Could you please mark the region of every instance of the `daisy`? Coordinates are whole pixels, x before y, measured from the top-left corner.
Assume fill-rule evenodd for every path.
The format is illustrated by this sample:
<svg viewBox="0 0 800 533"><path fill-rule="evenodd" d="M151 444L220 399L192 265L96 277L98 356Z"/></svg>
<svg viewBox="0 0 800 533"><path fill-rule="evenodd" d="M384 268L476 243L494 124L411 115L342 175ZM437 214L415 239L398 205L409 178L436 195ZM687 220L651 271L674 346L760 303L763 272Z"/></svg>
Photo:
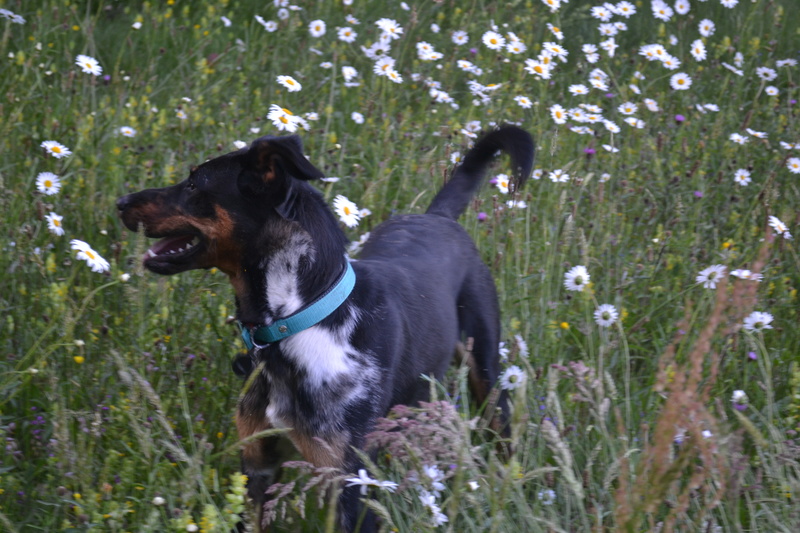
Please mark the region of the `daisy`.
<svg viewBox="0 0 800 533"><path fill-rule="evenodd" d="M467 32L461 30L457 30L452 33L451 38L452 42L457 45L463 45L467 43L469 39Z"/></svg>
<svg viewBox="0 0 800 533"><path fill-rule="evenodd" d="M738 76L743 76L744 72L741 70L725 62L721 62L721 65L732 72Z"/></svg>
<svg viewBox="0 0 800 533"><path fill-rule="evenodd" d="M681 73L674 74L670 79L670 86L675 90L686 90L690 88L692 84L692 79L685 73Z"/></svg>
<svg viewBox="0 0 800 533"><path fill-rule="evenodd" d="M726 270L725 266L717 264L706 268L700 271L696 278L696 283L702 283L704 288L715 289L718 282L721 278L725 276Z"/></svg>
<svg viewBox="0 0 800 533"><path fill-rule="evenodd" d="M617 14L626 17L624 18L629 18L636 13L636 7L631 3L627 1L621 1L615 5L615 10Z"/></svg>
<svg viewBox="0 0 800 533"><path fill-rule="evenodd" d="M778 67L791 66L796 66L798 63L798 61L792 58L787 58L789 59L785 59L776 61L776 66Z"/></svg>
<svg viewBox="0 0 800 533"><path fill-rule="evenodd" d="M549 31L559 40L563 40L564 38L563 32L557 27L551 24L552 23L547 23L546 25Z"/></svg>
<svg viewBox="0 0 800 533"><path fill-rule="evenodd" d="M441 509L436 502L436 496L424 489L420 488L419 500L426 509L428 514L429 514L432 521L432 525L435 527L442 525L448 521L448 517L441 512Z"/></svg>
<svg viewBox="0 0 800 533"><path fill-rule="evenodd" d="M631 115L636 112L637 108L637 104L631 102L627 102L622 104L618 107L618 111L623 114L627 115Z"/></svg>
<svg viewBox="0 0 800 533"><path fill-rule="evenodd" d="M652 5L651 5L654 17L665 22L670 20L674 12L666 3L661 0L653 0Z"/></svg>
<svg viewBox="0 0 800 533"><path fill-rule="evenodd" d="M346 15L345 19L349 24L354 25L359 25L360 21L355 17L351 14L347 14L349 15Z"/></svg>
<svg viewBox="0 0 800 533"><path fill-rule="evenodd" d="M769 313L755 311L745 318L743 324L744 328L749 331L762 331L766 329L773 329L770 324L775 318Z"/></svg>
<svg viewBox="0 0 800 533"><path fill-rule="evenodd" d="M791 143L783 141L780 141L780 146L786 150L799 149L800 149L800 143Z"/></svg>
<svg viewBox="0 0 800 533"><path fill-rule="evenodd" d="M296 116L290 111L275 104L271 104L269 113L267 115L267 119L271 120L274 126L280 131L296 132L298 126L308 130L308 124L306 120L301 117Z"/></svg>
<svg viewBox="0 0 800 533"><path fill-rule="evenodd" d="M356 204L352 202L343 195L337 195L334 199L334 210L339 217L340 221L344 223L346 226L351 228L357 226L361 217L360 212Z"/></svg>
<svg viewBox="0 0 800 533"><path fill-rule="evenodd" d="M618 45L613 37L599 43L600 47L604 49L610 58L612 58L615 56L615 52L619 45Z"/></svg>
<svg viewBox="0 0 800 533"><path fill-rule="evenodd" d="M587 62L592 64L597 62L601 58L597 52L597 46L592 44L585 44L582 46L582 50L586 57Z"/></svg>
<svg viewBox="0 0 800 533"><path fill-rule="evenodd" d="M368 487L372 486L384 489L390 492L394 492L398 485L393 482L376 480L369 477L365 469L359 469L358 475L357 477L345 478L345 481L349 483L345 487L360 486L360 491L363 496L367 494Z"/></svg>
<svg viewBox="0 0 800 533"><path fill-rule="evenodd" d="M733 133L729 136L729 140L733 141L735 143L742 145L746 144L749 140L750 139L738 133Z"/></svg>
<svg viewBox="0 0 800 533"><path fill-rule="evenodd" d="M660 111L659 105L658 104L655 100L648 98L647 97L644 101L645 105L648 109L648 110L652 112L656 112Z"/></svg>
<svg viewBox="0 0 800 533"><path fill-rule="evenodd" d="M559 104L555 104L549 108L551 116L556 124L562 124L566 123L567 117L566 113L563 107Z"/></svg>
<svg viewBox="0 0 800 533"><path fill-rule="evenodd" d="M53 195L58 193L61 187L60 177L50 172L43 172L38 174L36 181L37 190L46 195Z"/></svg>
<svg viewBox="0 0 800 533"><path fill-rule="evenodd" d="M505 370L501 375L499 379L500 381L500 387L504 390L514 390L522 386L526 380L526 375L522 369L516 365L512 365Z"/></svg>
<svg viewBox="0 0 800 533"><path fill-rule="evenodd" d="M49 231L57 236L62 236L65 232L62 226L63 217L51 211L50 214L45 216L45 220L47 221L48 229Z"/></svg>
<svg viewBox="0 0 800 533"><path fill-rule="evenodd" d="M661 62L663 66L669 70L676 70L681 64L680 60L673 56L669 55L663 57Z"/></svg>
<svg viewBox="0 0 800 533"><path fill-rule="evenodd" d="M737 169L734 175L734 181L740 185L744 186L748 185L751 181L751 175L749 171L745 169Z"/></svg>
<svg viewBox="0 0 800 533"><path fill-rule="evenodd" d="M128 126L124 126L119 128L119 133L125 137L135 137L137 133L137 131L133 128Z"/></svg>
<svg viewBox="0 0 800 533"><path fill-rule="evenodd" d="M565 275L564 284L565 288L570 291L576 291L581 292L588 284L590 280L590 276L584 265L578 265L569 270Z"/></svg>
<svg viewBox="0 0 800 533"><path fill-rule="evenodd" d="M564 62L568 61L567 60L568 52L565 48L558 44L553 42L544 42L543 45L543 50L547 51L551 55L560 59Z"/></svg>
<svg viewBox="0 0 800 533"><path fill-rule="evenodd" d="M765 81L770 81L774 80L777 76L777 72L775 70L768 67L758 67L756 70L756 75L761 79Z"/></svg>
<svg viewBox="0 0 800 533"><path fill-rule="evenodd" d="M524 96L516 96L514 99L521 108L527 109L532 107L532 103L528 97Z"/></svg>
<svg viewBox="0 0 800 533"><path fill-rule="evenodd" d="M528 58L525 62L525 70L531 74L535 75L542 79L550 79L551 75L552 68L550 64L543 62L539 60L535 60Z"/></svg>
<svg viewBox="0 0 800 533"><path fill-rule="evenodd" d="M562 0L542 0L543 3L551 9L551 12L555 12L559 9L561 1Z"/></svg>
<svg viewBox="0 0 800 533"><path fill-rule="evenodd" d="M520 41L515 40L510 42L506 45L506 49L509 53L516 54L521 54L527 50L527 45Z"/></svg>
<svg viewBox="0 0 800 533"><path fill-rule="evenodd" d="M573 84L575 85L570 85L568 89L571 94L575 95L583 95L588 94L589 90L585 85L581 84Z"/></svg>
<svg viewBox="0 0 800 533"><path fill-rule="evenodd" d="M354 111L351 115L351 119L357 124L363 124L364 122L364 118L363 114Z"/></svg>
<svg viewBox="0 0 800 533"><path fill-rule="evenodd" d="M344 78L345 82L349 82L353 80L358 74L357 70L350 66L343 66L341 70L343 78Z"/></svg>
<svg viewBox="0 0 800 533"><path fill-rule="evenodd" d="M382 30L382 35L390 40L394 40L399 39L404 30L394 19L383 18L378 20L375 24Z"/></svg>
<svg viewBox="0 0 800 533"><path fill-rule="evenodd" d="M766 132L761 132L750 128L746 128L746 132L752 136L757 138L766 139L768 135L767 134Z"/></svg>
<svg viewBox="0 0 800 533"><path fill-rule="evenodd" d="M385 56L378 59L377 60L374 65L373 70L374 73L380 76L387 76L389 71L393 70L395 60L389 56Z"/></svg>
<svg viewBox="0 0 800 533"><path fill-rule="evenodd" d="M344 42L349 43L354 42L358 34L351 29L353 28L347 27L339 28L337 33L338 39Z"/></svg>
<svg viewBox="0 0 800 533"><path fill-rule="evenodd" d="M291 76L279 75L277 78L277 82L287 88L289 92L297 92L302 89L302 85L298 82Z"/></svg>
<svg viewBox="0 0 800 533"><path fill-rule="evenodd" d="M724 7L728 8L732 8L736 6L738 4L739 0L720 0L720 2Z"/></svg>
<svg viewBox="0 0 800 533"><path fill-rule="evenodd" d="M691 49L691 54L695 60L700 61L705 60L707 56L707 51L704 44L702 40L698 39L692 42Z"/></svg>
<svg viewBox="0 0 800 533"><path fill-rule="evenodd" d="M737 269L733 271L730 274L740 279L749 280L759 282L763 279L763 275L759 273L754 273L749 270L745 269Z"/></svg>
<svg viewBox="0 0 800 533"><path fill-rule="evenodd" d="M90 56L82 55L78 55L75 60L75 64L79 66L84 73L91 74L95 76L99 76L103 70L98 61Z"/></svg>
<svg viewBox="0 0 800 533"><path fill-rule="evenodd" d="M675 3L674 8L677 13L681 15L687 14L690 10L690 4L688 0L677 0Z"/></svg>
<svg viewBox="0 0 800 533"><path fill-rule="evenodd" d="M326 32L326 23L322 20L315 20L309 23L309 32L312 37L319 37L323 36Z"/></svg>
<svg viewBox="0 0 800 533"><path fill-rule="evenodd" d="M596 6L592 7L590 13L593 18L600 20L604 22L608 22L613 17L614 13L610 10L603 6Z"/></svg>
<svg viewBox="0 0 800 533"><path fill-rule="evenodd" d="M773 86L768 86L764 89L766 93L771 96L775 96L779 94L779 90L777 87Z"/></svg>
<svg viewBox="0 0 800 533"><path fill-rule="evenodd" d="M271 33L277 31L278 27L278 23L274 21L270 20L271 21L265 21L263 25L266 31Z"/></svg>
<svg viewBox="0 0 800 533"><path fill-rule="evenodd" d="M781 234L786 238L791 239L791 235L786 224L784 224L781 220L774 216L769 216L769 224L777 233Z"/></svg>
<svg viewBox="0 0 800 533"><path fill-rule="evenodd" d="M500 174L495 177L493 181L499 191L503 194L508 194L509 190L510 183L509 176L505 174Z"/></svg>
<svg viewBox="0 0 800 533"><path fill-rule="evenodd" d="M108 271L110 267L109 263L103 258L86 243L76 239L70 241L71 249L77 251L76 257L79 259L85 260L92 271L100 273Z"/></svg>
<svg viewBox="0 0 800 533"><path fill-rule="evenodd" d="M548 178L555 183L560 183L569 182L570 176L561 169L556 169L548 173Z"/></svg>
<svg viewBox="0 0 800 533"><path fill-rule="evenodd" d="M49 154L58 159L70 156L72 153L68 148L61 144L55 141L43 141L40 146L46 150Z"/></svg>
<svg viewBox="0 0 800 533"><path fill-rule="evenodd" d="M602 36L608 37L612 37L618 34L619 32L615 25L607 23L603 23L598 26L598 30Z"/></svg>
<svg viewBox="0 0 800 533"><path fill-rule="evenodd" d="M485 46L492 50L500 50L506 45L506 40L503 36L496 32L492 31L486 31L482 37L482 41Z"/></svg>
<svg viewBox="0 0 800 533"><path fill-rule="evenodd" d="M712 36L715 32L715 26L714 22L708 19L704 19L700 21L698 28L699 33L704 37L708 37Z"/></svg>
<svg viewBox="0 0 800 533"><path fill-rule="evenodd" d="M403 79L401 75L395 70L391 69L386 73L386 77L390 79L392 81L396 83L402 83Z"/></svg>
<svg viewBox="0 0 800 533"><path fill-rule="evenodd" d="M796 157L793 157L788 159L787 163L787 167L790 172L796 174L800 174L800 158Z"/></svg>
<svg viewBox="0 0 800 533"><path fill-rule="evenodd" d="M177 111L176 109L176 117L181 120L185 120L188 118L186 114L182 109L178 109Z"/></svg>
<svg viewBox="0 0 800 533"><path fill-rule="evenodd" d="M597 324L602 327L608 327L618 320L619 315L614 305L608 304L602 304L594 311L594 317Z"/></svg>

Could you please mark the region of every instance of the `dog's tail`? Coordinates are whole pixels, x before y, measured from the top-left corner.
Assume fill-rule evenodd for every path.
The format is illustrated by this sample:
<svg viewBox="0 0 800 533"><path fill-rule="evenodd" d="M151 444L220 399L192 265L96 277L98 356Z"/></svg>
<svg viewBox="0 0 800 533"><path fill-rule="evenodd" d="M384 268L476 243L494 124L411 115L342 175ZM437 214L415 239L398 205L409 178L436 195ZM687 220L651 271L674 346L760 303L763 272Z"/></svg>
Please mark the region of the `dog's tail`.
<svg viewBox="0 0 800 533"><path fill-rule="evenodd" d="M484 135L465 156L461 164L456 168L452 177L434 198L426 213L448 217L455 220L464 212L483 181L487 168L498 151L504 151L510 155L515 173L514 190L519 190L531 173L534 157L534 145L532 137L527 131L515 126L505 125Z"/></svg>

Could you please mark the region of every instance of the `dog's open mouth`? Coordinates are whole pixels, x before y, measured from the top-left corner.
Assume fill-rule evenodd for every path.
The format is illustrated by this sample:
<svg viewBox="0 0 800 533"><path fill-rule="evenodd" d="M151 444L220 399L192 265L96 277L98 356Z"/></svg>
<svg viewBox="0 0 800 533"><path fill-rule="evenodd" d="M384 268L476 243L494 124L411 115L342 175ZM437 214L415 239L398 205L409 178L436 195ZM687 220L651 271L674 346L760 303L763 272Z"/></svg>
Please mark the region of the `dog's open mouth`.
<svg viewBox="0 0 800 533"><path fill-rule="evenodd" d="M203 241L196 235L183 234L165 237L153 244L144 254L143 263L145 267L157 273L172 273L177 269L183 270L191 268L190 261L203 247Z"/></svg>

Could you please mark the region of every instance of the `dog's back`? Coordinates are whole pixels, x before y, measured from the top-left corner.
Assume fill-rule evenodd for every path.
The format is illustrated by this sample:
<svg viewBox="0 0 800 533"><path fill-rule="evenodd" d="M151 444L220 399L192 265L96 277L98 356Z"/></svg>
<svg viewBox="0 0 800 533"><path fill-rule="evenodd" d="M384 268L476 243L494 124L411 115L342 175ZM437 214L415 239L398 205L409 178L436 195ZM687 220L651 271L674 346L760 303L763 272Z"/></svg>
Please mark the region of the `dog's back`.
<svg viewBox="0 0 800 533"><path fill-rule="evenodd" d="M386 346L383 352L394 393L386 399L385 410L397 403L410 403L427 396L427 384L419 379L422 373L441 379L459 342L470 340L473 362L470 378L473 393L480 404L484 402L499 373L498 349L500 332L498 301L491 273L481 259L472 239L456 220L464 212L483 181L487 168L496 154L502 150L511 156L518 189L530 174L534 155L534 146L531 136L519 127L505 126L483 136L467 154L448 182L435 197L425 215L398 215L379 226L371 235L354 266L360 278L369 280L355 296L373 303L384 302L374 320L384 322L380 330Z"/></svg>

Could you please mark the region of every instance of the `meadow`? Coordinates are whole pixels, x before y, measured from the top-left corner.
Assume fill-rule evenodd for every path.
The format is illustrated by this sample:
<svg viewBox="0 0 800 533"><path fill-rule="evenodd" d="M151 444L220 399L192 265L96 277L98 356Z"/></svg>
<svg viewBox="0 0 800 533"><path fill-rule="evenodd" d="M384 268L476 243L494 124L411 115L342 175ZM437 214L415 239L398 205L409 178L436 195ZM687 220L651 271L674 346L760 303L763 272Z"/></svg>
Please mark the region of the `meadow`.
<svg viewBox="0 0 800 533"><path fill-rule="evenodd" d="M364 483L364 500L381 517L383 531L525 532L550 531L800 531L800 257L792 234L800 234L800 136L797 80L800 43L795 0L644 0L604 4L598 0L407 0L211 1L5 0L0 11L0 397L0 531L223 532L247 515L233 416L242 381L231 370L232 359L244 349L235 323L233 294L225 275L212 269L162 278L140 267L147 239L122 227L114 201L126 192L178 183L192 166L268 135L301 134L309 159L332 179L316 183L332 207L339 194L357 206L358 217L342 217L355 256L371 228L395 213L423 212L475 135L500 123L517 123L536 137L535 174L519 192L508 189L509 164L500 157L480 195L462 219L495 277L502 307L504 373L498 386L512 391L511 457L496 453L499 437L487 428L488 411L470 401L464 369L454 368L443 383L431 383L431 403L395 409L370 439L379 451ZM277 531L331 531L337 487L359 473L318 470L299 459L288 463L266 513Z"/></svg>

